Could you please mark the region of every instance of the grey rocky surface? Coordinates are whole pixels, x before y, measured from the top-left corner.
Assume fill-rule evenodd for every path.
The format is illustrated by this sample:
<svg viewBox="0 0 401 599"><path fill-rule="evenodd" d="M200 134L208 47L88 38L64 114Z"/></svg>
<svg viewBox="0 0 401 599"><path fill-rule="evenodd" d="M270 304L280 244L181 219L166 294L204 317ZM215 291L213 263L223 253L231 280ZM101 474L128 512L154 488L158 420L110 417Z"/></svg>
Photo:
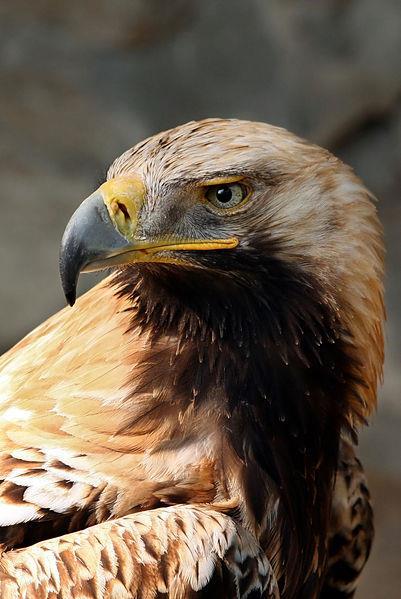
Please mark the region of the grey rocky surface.
<svg viewBox="0 0 401 599"><path fill-rule="evenodd" d="M329 148L351 164L377 196L387 244L387 296L388 316L386 376L378 414L372 426L362 434L361 451L372 477L376 500L378 539L358 597L367 599L398 598L401 585L401 536L399 528L401 509L401 319L399 307L401 295L401 3L397 0L322 0L313 4L307 0L222 0L210 3L199 0L147 0L89 1L18 0L0 3L0 271L2 283L0 297L0 346L5 349L64 304L58 277L58 246L66 221L79 201L91 192L105 167L119 153L145 136L187 120L209 116L249 118L282 125Z"/></svg>

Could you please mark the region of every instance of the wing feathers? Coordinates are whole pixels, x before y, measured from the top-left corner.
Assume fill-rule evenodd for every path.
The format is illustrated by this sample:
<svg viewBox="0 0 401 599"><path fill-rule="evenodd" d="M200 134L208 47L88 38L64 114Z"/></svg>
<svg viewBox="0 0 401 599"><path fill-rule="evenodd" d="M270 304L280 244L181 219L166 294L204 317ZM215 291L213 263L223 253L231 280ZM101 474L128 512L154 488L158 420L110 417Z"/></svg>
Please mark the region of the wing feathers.
<svg viewBox="0 0 401 599"><path fill-rule="evenodd" d="M82 531L49 540L27 548L9 552L3 555L0 562L0 596L4 599L54 598L67 599L81 599L88 597L99 599L136 598L140 599L157 597L168 592L171 599L182 599L206 594L209 585L216 585L216 578L229 575L231 588L236 589L236 594L228 597L246 597L253 591L260 597L279 598L277 586L270 564L254 538L227 515L206 508L190 506L176 506L136 514L100 524Z"/></svg>

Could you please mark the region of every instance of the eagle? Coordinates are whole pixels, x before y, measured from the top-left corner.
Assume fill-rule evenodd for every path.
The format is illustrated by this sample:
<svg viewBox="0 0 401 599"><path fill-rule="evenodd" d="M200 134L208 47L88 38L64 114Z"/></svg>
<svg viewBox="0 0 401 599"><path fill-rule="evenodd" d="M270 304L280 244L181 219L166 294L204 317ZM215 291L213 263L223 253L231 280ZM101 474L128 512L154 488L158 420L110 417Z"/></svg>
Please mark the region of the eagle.
<svg viewBox="0 0 401 599"><path fill-rule="evenodd" d="M383 360L383 238L372 195L350 168L326 150L305 141L283 129L262 123L214 118L185 124L150 137L122 154L110 167L105 181L76 210L66 228L60 248L60 274L68 306L39 326L0 359L0 596L4 599L28 598L95 599L142 598L351 598L374 538L372 509L363 469L355 453L358 431L374 409ZM80 272L112 269L104 280L76 301L76 287Z"/></svg>

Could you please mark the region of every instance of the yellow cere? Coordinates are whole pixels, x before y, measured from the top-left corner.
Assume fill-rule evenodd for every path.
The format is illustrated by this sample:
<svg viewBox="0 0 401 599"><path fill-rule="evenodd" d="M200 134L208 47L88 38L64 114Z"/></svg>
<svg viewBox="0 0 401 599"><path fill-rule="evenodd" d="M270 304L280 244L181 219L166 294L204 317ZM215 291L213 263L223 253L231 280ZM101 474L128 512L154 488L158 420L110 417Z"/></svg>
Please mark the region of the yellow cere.
<svg viewBox="0 0 401 599"><path fill-rule="evenodd" d="M133 239L136 231L139 213L144 201L145 193L145 188L143 182L138 178L130 177L125 178L111 179L100 186L98 191L102 194L103 199L108 210L110 217L121 234L128 240Z"/></svg>

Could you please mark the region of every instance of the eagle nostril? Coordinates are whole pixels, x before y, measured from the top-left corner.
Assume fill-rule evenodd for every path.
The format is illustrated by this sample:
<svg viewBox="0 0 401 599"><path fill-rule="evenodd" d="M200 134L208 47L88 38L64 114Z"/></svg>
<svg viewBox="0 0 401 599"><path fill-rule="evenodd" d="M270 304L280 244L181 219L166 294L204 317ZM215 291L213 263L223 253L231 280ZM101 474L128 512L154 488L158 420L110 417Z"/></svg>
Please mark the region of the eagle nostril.
<svg viewBox="0 0 401 599"><path fill-rule="evenodd" d="M123 214L126 220L131 220L129 212L125 204L120 201L118 201L116 202L119 209Z"/></svg>

